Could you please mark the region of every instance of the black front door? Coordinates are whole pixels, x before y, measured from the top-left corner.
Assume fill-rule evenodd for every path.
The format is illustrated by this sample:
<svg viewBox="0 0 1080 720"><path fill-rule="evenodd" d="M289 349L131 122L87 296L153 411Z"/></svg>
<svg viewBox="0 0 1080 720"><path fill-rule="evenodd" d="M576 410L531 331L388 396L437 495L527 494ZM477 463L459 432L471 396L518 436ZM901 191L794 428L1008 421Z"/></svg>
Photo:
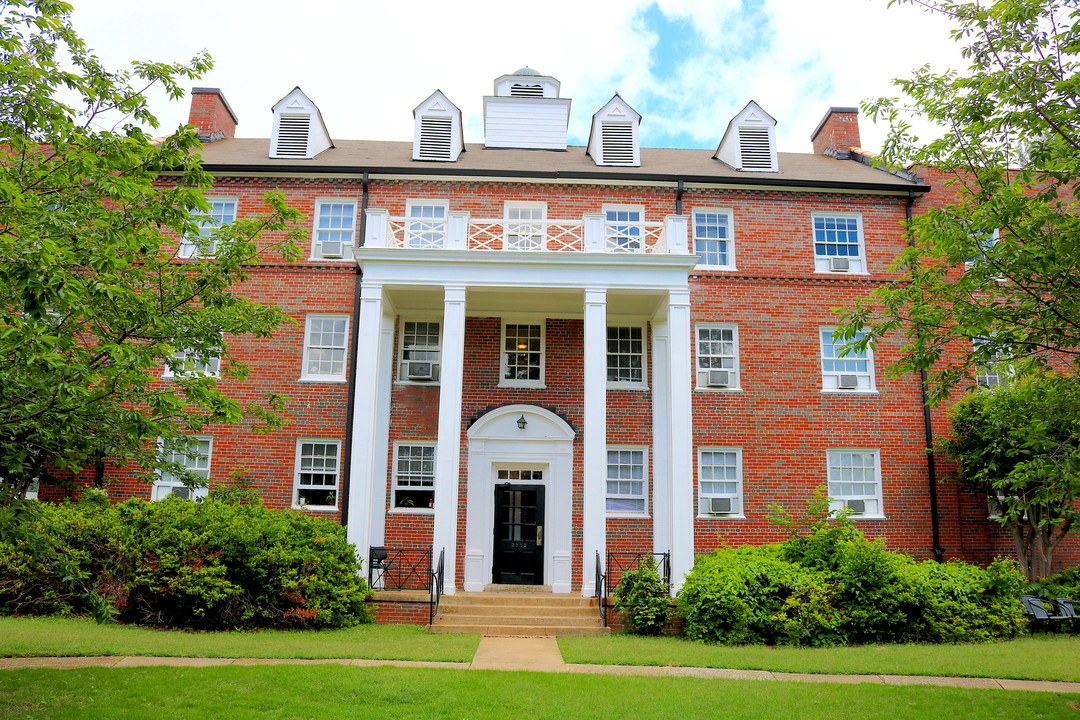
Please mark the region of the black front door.
<svg viewBox="0 0 1080 720"><path fill-rule="evenodd" d="M495 488L495 503L493 582L499 584L543 584L543 557L544 485L511 484L510 479L534 480L541 479L541 470L499 470L499 481Z"/></svg>

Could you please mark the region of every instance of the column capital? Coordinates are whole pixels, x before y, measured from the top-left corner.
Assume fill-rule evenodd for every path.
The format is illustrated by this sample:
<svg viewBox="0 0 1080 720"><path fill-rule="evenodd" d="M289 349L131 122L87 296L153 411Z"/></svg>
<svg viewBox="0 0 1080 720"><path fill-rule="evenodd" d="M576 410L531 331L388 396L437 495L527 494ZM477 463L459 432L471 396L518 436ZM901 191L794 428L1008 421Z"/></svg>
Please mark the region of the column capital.
<svg viewBox="0 0 1080 720"><path fill-rule="evenodd" d="M465 302L466 298L466 286L462 284L455 284L451 285L443 285L444 303L459 302Z"/></svg>

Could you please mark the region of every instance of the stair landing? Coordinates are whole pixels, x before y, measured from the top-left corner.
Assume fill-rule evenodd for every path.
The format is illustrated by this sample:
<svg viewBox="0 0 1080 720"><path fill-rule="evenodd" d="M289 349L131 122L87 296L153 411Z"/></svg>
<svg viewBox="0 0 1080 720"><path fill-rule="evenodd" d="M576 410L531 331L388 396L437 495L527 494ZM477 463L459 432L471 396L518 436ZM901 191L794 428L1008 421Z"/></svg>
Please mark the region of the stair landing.
<svg viewBox="0 0 1080 720"><path fill-rule="evenodd" d="M489 586L493 592L465 592L442 596L439 611L429 631L433 633L479 633L489 637L595 636L607 634L609 630L601 622L596 598L588 598L570 594L556 594L534 591L535 586Z"/></svg>

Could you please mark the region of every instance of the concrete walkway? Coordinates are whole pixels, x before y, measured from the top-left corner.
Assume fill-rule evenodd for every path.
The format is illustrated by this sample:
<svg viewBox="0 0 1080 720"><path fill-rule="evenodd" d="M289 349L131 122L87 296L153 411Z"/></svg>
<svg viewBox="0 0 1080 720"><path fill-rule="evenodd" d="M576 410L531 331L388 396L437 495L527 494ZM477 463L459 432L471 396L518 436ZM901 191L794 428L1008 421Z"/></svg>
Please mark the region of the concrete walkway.
<svg viewBox="0 0 1080 720"><path fill-rule="evenodd" d="M265 659L243 658L192 658L136 656L0 658L0 669L40 668L61 669L92 667L124 668L158 666L205 667L211 666L292 664L297 665L332 664L362 667L384 666L623 675L643 675L647 676L827 683L870 683L892 685L934 685L966 688L1038 691L1080 694L1080 682L1060 682L981 678L881 675L840 675L682 667L565 664L555 638L483 637L471 663L351 659Z"/></svg>

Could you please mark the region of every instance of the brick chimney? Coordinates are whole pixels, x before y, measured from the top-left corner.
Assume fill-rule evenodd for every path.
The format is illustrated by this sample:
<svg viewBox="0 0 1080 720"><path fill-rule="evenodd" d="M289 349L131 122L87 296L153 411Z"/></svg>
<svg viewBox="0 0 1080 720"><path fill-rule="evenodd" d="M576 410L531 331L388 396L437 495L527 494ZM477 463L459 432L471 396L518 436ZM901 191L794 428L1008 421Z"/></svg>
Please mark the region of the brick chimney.
<svg viewBox="0 0 1080 720"><path fill-rule="evenodd" d="M188 124L194 126L199 138L204 144L225 138L234 138L238 120L219 88L193 87Z"/></svg>
<svg viewBox="0 0 1080 720"><path fill-rule="evenodd" d="M828 110L811 137L815 154L823 154L840 159L848 159L852 148L861 148L860 136L858 124L858 108L852 107L833 107Z"/></svg>

